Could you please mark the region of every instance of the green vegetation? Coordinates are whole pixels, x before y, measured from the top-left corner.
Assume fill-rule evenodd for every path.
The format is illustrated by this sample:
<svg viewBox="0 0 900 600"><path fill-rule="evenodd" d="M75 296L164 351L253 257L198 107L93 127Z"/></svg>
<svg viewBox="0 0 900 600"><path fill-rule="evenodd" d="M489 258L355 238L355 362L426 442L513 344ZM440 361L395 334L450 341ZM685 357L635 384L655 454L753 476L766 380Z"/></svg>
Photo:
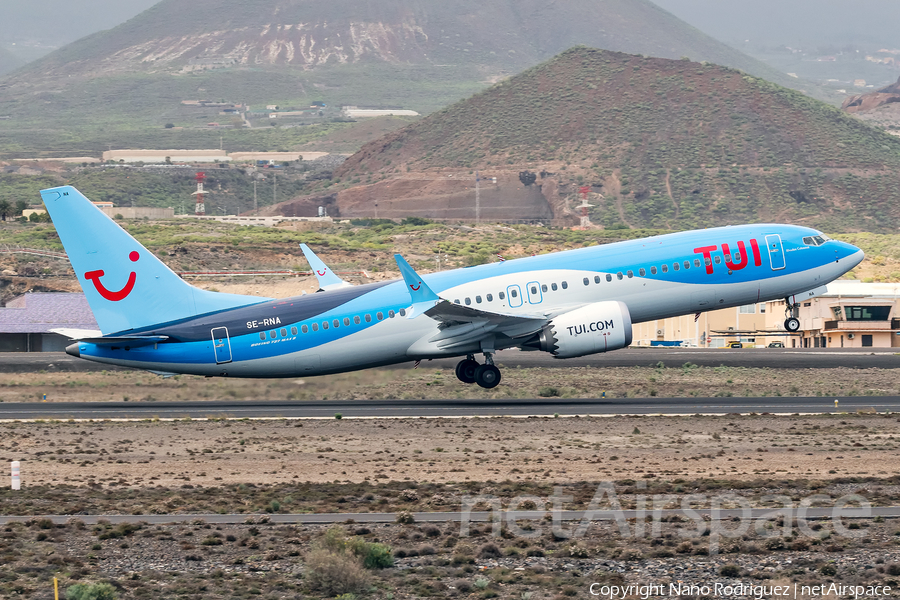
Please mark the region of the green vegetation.
<svg viewBox="0 0 900 600"><path fill-rule="evenodd" d="M115 589L110 583L103 583L85 584L81 583L70 586L66 591L66 600L113 600L116 598Z"/></svg>

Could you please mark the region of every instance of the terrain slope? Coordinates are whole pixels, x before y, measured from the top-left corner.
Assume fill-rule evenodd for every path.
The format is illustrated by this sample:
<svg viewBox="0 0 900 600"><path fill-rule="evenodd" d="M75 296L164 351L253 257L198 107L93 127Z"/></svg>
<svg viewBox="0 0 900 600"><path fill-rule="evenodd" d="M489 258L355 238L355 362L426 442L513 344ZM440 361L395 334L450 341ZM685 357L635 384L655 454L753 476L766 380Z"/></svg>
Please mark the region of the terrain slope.
<svg viewBox="0 0 900 600"><path fill-rule="evenodd" d="M215 112L199 115L180 104L182 100L210 99L261 107L273 104L305 109L312 100L334 105L402 106L422 112L431 112L577 44L672 58L684 56L729 65L786 85L806 85L715 40L645 0L567 0L551 3L534 0L464 0L448 3L431 0L397 0L390 2L283 0L199 0L189 3L164 0L118 27L85 37L44 57L0 81L0 114L14 117L0 129L0 150L32 145L31 136L50 127L97 137L91 147L106 148L101 132L137 126L200 125L221 120ZM3 129L17 133L4 140Z"/></svg>
<svg viewBox="0 0 900 600"><path fill-rule="evenodd" d="M474 217L475 171L481 175L480 193L488 218L542 218L542 210L558 221L574 223L580 187L588 185L595 223L607 226L652 227L680 229L754 221L794 222L820 226L832 231L885 230L900 225L900 141L803 94L726 67L689 61L654 58L579 47L368 144L339 167L328 199L341 216L373 216L377 201L379 216Z"/></svg>

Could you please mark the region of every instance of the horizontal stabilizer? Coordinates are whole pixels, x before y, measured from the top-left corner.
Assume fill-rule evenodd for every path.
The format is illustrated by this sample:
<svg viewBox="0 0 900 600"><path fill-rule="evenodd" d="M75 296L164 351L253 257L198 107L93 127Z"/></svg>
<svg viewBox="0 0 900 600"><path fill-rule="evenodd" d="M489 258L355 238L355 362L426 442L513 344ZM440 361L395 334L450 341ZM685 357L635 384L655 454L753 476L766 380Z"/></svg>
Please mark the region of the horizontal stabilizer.
<svg viewBox="0 0 900 600"><path fill-rule="evenodd" d="M120 336L118 337L100 337L79 339L77 342L86 343L103 346L116 346L141 347L163 342L170 338L167 336Z"/></svg>

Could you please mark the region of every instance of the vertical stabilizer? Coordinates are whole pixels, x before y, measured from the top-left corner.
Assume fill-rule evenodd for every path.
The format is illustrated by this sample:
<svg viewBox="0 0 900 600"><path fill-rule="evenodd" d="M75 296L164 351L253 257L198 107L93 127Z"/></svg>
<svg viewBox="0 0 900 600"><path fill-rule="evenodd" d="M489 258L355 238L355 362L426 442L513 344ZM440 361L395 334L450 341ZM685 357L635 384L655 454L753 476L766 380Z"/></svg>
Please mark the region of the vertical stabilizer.
<svg viewBox="0 0 900 600"><path fill-rule="evenodd" d="M202 290L188 284L72 186L65 186L40 191L41 195L103 335L147 327L203 314L265 301L269 298L216 293Z"/></svg>

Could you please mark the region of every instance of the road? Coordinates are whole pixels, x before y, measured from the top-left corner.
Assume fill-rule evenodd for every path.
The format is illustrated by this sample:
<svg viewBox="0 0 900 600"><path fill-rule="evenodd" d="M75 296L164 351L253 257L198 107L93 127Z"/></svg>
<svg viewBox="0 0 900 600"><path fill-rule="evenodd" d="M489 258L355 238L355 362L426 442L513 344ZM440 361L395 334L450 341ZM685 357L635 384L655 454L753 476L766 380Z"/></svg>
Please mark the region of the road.
<svg viewBox="0 0 900 600"><path fill-rule="evenodd" d="M613 352L572 359L558 360L543 352L524 352L516 350L507 350L496 353L497 362L508 367L520 366L524 368L615 367L654 366L661 362L670 367L683 365L686 361L701 366L736 366L783 369L788 368L900 368L900 348L767 349L641 348L629 348ZM0 373L37 372L43 370L50 372L117 370L117 367L95 363L60 353L0 353ZM424 361L421 367L438 368L454 368L459 358ZM404 363L387 368L409 369L412 363Z"/></svg>
<svg viewBox="0 0 900 600"><path fill-rule="evenodd" d="M838 509L822 507L800 509L789 508L722 509L716 512L717 519L730 520L734 518L773 519L783 516L785 520L800 518L812 519L845 518L869 518L877 516L884 518L900 518L900 506L859 508L849 506ZM210 513L206 514L142 515L72 515L0 516L0 524L26 521L36 518L49 518L56 523L65 523L68 519L78 518L88 525L96 524L100 520L106 520L111 523L132 522L145 522L151 524L160 524L201 520L211 524L241 524L259 515ZM328 524L352 521L358 523L394 523L397 517L396 513L309 513L305 514L278 514L266 515L272 524ZM481 511L455 512L417 512L412 515L417 522L434 522L489 521L494 513ZM654 514L652 510L642 511L631 510L615 511L592 511L588 517L592 520L614 520L642 518ZM667 518L673 515L678 515L694 521L703 520L705 516L713 516L709 509L698 508L689 510L669 509L658 511L658 518ZM495 518L507 523L520 519L541 520L549 511L500 511ZM582 521L587 511L561 511L554 513L559 521Z"/></svg>
<svg viewBox="0 0 900 600"><path fill-rule="evenodd" d="M900 396L829 397L800 397L587 399L416 400L252 401L116 402L61 403L47 402L0 403L0 420L59 419L90 419L215 418L333 418L339 412L343 418L362 417L426 417L523 416L651 414L676 415L748 413L836 413L835 398L839 401L838 412L874 411L880 412L900 412Z"/></svg>

